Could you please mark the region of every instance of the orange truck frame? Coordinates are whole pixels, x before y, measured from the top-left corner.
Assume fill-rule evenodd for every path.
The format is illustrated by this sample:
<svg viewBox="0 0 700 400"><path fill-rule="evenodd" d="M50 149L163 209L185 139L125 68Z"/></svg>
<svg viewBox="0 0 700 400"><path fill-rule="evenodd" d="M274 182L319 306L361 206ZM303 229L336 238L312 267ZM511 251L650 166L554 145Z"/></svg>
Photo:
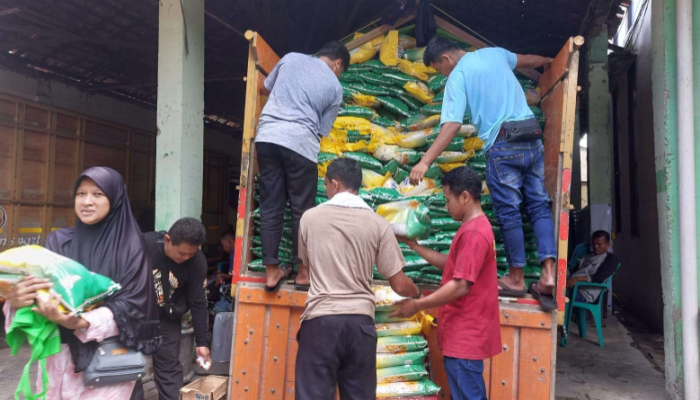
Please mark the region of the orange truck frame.
<svg viewBox="0 0 700 400"><path fill-rule="evenodd" d="M493 400L554 400L557 326L562 324L564 315L569 224L570 193L579 54L578 48L583 44L582 36L569 39L543 75L531 70L520 72L539 81L542 97L541 107L547 121L544 133L546 188L553 201L553 216L558 237L557 290L558 311L544 313L536 300L529 298L499 303L503 353L485 362L484 376L489 398ZM257 173L257 165L253 146L256 124L266 98L259 92L265 77L280 59L258 33L247 31L246 36L250 43L248 61L246 100L242 148L242 160L233 277L236 304L228 399L294 399L296 338L307 293L294 291L285 286L277 293L267 293L263 290L264 274L248 272L247 267L251 254L253 225L250 215L255 206L253 196L253 178ZM449 399L449 388L434 330L428 336L430 348L431 378L443 388L438 397ZM437 24L455 36L479 47L485 45L442 19ZM352 49L388 31L392 26L384 25L347 44ZM410 18L397 21L395 28L407 22ZM425 287L423 291L431 291L435 288Z"/></svg>

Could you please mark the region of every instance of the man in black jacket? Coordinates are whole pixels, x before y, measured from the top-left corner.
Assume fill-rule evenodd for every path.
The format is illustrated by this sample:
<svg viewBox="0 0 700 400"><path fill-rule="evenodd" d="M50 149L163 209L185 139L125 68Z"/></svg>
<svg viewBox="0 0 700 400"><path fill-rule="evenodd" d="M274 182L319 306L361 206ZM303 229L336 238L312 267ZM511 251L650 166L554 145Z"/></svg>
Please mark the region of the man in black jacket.
<svg viewBox="0 0 700 400"><path fill-rule="evenodd" d="M593 233L592 238L592 244L593 252L586 255L575 268L569 271L571 275L567 280L567 288L569 292L573 289L574 285L579 282L585 282L602 283L614 273L619 265L619 261L615 255L608 252L610 248L610 236L608 232L600 230ZM578 289L576 301L594 303L602 290L599 288L594 288L582 287ZM571 296L570 292L567 296Z"/></svg>
<svg viewBox="0 0 700 400"><path fill-rule="evenodd" d="M150 232L144 235L154 277L155 287L159 305L161 330L163 341L159 351L153 355L154 380L161 400L178 400L183 382L183 371L179 360L182 316L191 309L196 345L196 355L204 358L205 363L211 361L208 331L208 313L204 286L207 273L207 259L199 248L206 240L206 230L199 220L192 218L182 218L174 223L168 232Z"/></svg>

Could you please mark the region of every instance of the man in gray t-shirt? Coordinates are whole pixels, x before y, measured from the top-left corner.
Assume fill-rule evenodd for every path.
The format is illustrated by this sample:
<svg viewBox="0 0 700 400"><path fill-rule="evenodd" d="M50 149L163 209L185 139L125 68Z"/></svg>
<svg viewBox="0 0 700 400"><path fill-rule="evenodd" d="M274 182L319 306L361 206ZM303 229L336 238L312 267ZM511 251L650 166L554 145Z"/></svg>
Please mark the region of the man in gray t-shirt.
<svg viewBox="0 0 700 400"><path fill-rule="evenodd" d="M255 139L260 178L261 235L263 258L267 276L266 291L276 291L293 270L290 263L299 265L299 271L296 281L298 289L307 289L309 282L308 267L302 264L298 256L298 238L299 222L303 213L314 206L318 174L317 163L321 137L328 135L337 116L342 99L342 88L337 78L348 68L350 60L349 52L343 44L332 42L327 44L314 56L290 52L279 61L265 81L263 91L270 95L261 113ZM291 229L293 244L291 259L281 259L279 252L285 223L283 214L288 202L291 206L292 216Z"/></svg>

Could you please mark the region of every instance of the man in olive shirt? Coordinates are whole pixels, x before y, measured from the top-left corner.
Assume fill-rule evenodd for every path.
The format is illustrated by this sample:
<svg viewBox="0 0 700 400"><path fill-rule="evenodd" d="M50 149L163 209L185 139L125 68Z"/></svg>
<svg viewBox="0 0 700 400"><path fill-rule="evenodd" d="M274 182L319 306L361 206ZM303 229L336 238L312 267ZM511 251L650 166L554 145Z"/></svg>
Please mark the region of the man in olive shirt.
<svg viewBox="0 0 700 400"><path fill-rule="evenodd" d="M299 256L309 268L311 283L298 337L299 346L296 363L296 400L331 399L338 386L341 399L375 400L376 396L376 350L377 338L374 325L375 297L371 287L374 264L400 296L415 297L420 291L402 271L405 262L397 241L388 222L377 214L357 195L362 179L361 167L353 160L341 157L329 165L325 181L329 201L305 213L300 221Z"/></svg>

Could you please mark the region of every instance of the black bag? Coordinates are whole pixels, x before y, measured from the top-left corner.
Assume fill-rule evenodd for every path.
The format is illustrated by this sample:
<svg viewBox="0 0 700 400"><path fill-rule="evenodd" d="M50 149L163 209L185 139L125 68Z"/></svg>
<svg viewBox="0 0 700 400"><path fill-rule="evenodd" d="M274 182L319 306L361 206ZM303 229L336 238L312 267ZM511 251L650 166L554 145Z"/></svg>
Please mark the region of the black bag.
<svg viewBox="0 0 700 400"><path fill-rule="evenodd" d="M132 348L126 347L119 340L117 335L106 339L100 343L90 363L84 372L84 382L87 387L97 387L136 381L144 376L147 372L147 366L145 358L142 353Z"/></svg>
<svg viewBox="0 0 700 400"><path fill-rule="evenodd" d="M516 142L529 141L543 138L543 133L537 119L533 117L522 121L512 121L503 123L502 128L505 133L507 142Z"/></svg>
<svg viewBox="0 0 700 400"><path fill-rule="evenodd" d="M189 310L189 305L186 296L182 296L176 303L171 303L170 284L170 272L167 259L160 270L161 276L161 283L163 294L164 305L160 309L160 315L161 319L166 319L172 322L176 322L181 320L183 315ZM159 247L163 246L163 239L161 235L159 235L157 241Z"/></svg>

